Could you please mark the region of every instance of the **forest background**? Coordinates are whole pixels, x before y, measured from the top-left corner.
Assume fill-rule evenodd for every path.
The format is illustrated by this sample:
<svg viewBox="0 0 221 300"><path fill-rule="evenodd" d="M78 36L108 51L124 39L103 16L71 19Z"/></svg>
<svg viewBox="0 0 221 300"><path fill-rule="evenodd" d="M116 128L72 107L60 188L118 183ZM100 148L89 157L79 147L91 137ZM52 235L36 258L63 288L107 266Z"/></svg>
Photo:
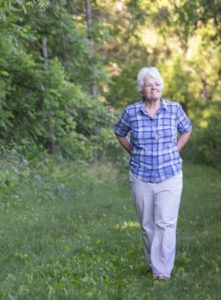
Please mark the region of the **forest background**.
<svg viewBox="0 0 221 300"><path fill-rule="evenodd" d="M160 1L137 0L107 1L64 1L34 1L13 0L9 1L1 1L0 28L1 39L0 44L0 138L2 156L12 151L29 159L33 158L41 153L56 153L67 159L84 162L92 162L98 159L123 160L113 134L113 125L125 105L138 100L140 96L136 90L136 74L142 66L158 66L165 81L164 97L179 102L183 105L194 125L193 135L191 145L186 153L190 159L213 165L221 170L221 165L219 157L221 145L221 127L217 126L221 120L220 105L221 86L220 82L221 70L221 20L220 5L219 1L188 0Z"/></svg>

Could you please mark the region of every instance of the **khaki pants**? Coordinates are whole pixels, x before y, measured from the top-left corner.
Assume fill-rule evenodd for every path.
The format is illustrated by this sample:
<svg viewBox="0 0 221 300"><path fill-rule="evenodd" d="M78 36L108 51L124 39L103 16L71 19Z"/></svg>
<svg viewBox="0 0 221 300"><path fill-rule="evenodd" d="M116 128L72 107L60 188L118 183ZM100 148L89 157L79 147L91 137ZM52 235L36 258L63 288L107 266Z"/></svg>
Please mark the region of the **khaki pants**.
<svg viewBox="0 0 221 300"><path fill-rule="evenodd" d="M145 256L147 263L152 270L154 278L163 275L163 276L170 277L174 264L176 243L176 230L179 208L182 190L182 171L179 174L159 183L151 183L140 181L131 172L129 175L129 179L132 189L132 194L139 219L141 227Z"/></svg>

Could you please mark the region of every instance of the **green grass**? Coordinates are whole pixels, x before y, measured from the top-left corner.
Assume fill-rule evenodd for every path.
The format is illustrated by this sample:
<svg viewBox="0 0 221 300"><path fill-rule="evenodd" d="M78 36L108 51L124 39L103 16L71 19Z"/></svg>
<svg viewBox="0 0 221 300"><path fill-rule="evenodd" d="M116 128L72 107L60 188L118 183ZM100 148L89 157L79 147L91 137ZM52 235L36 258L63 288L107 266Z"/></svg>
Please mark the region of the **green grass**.
<svg viewBox="0 0 221 300"><path fill-rule="evenodd" d="M197 165L184 165L184 189L180 213L177 236L177 251L175 267L170 281L164 283L156 281L147 273L137 219L130 195L130 190L127 180L127 171L119 173L111 165L91 167L87 174L82 171L76 173L76 167L60 162L50 162L45 166L39 163L34 169L26 165L23 169L2 166L0 210L0 299L20 300L43 299L104 299L190 300L199 299L210 300L221 299L221 178L221 174L213 169Z"/></svg>

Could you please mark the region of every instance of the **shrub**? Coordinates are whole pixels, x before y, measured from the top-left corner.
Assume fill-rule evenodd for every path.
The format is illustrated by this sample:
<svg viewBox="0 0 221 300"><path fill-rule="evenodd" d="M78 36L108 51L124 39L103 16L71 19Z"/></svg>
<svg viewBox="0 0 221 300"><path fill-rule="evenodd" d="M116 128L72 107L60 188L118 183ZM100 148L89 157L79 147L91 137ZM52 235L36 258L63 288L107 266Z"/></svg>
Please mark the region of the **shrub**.
<svg viewBox="0 0 221 300"><path fill-rule="evenodd" d="M213 166L217 169L221 170L220 152L221 146L221 129L220 125L221 117L221 109L220 111L221 105L217 104L213 106L213 110L210 116L207 121L208 121L208 126L205 128L194 126L192 136L188 145L184 151L184 158L201 163Z"/></svg>

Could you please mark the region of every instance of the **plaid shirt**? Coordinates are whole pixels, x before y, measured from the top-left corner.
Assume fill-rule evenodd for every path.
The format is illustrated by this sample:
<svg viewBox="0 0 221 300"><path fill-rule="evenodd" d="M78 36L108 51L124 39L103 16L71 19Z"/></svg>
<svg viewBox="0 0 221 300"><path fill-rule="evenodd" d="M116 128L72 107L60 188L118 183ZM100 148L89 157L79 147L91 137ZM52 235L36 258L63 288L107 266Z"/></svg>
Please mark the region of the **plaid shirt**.
<svg viewBox="0 0 221 300"><path fill-rule="evenodd" d="M180 104L163 99L161 99L162 105L153 118L149 116L149 115L145 108L143 100L130 105L125 108L119 121L115 125L115 134L118 136L125 137L130 131L130 142L132 145L132 150L130 162L130 171L140 180L152 183L158 183L175 175L182 170L182 161L177 148L177 133L182 134L191 130L192 125L182 108Z"/></svg>

